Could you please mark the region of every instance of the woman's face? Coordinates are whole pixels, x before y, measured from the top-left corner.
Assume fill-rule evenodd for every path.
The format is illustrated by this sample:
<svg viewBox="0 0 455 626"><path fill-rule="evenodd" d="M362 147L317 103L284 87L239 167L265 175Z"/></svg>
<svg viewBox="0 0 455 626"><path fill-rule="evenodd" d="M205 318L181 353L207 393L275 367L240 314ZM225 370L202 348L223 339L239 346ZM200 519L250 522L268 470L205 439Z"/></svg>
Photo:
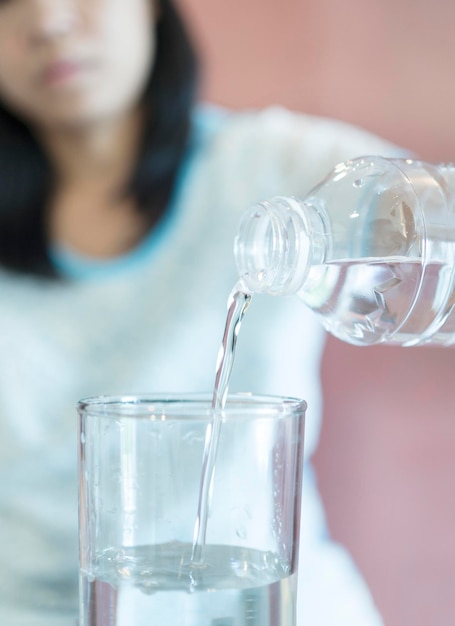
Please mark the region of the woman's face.
<svg viewBox="0 0 455 626"><path fill-rule="evenodd" d="M39 128L61 126L76 127L100 121L127 111L135 105L147 79L154 59L153 5L151 0L0 0L0 98L12 110Z"/></svg>

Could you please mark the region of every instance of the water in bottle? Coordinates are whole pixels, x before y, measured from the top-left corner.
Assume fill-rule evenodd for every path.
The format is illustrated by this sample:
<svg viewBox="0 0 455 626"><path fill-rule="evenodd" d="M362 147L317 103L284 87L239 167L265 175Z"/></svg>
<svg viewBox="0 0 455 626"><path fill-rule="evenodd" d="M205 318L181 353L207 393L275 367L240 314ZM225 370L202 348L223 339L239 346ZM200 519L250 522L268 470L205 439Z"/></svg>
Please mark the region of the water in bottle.
<svg viewBox="0 0 455 626"><path fill-rule="evenodd" d="M246 211L241 222L235 244L235 254L239 272L250 290L275 295L296 294L306 305L317 313L326 329L341 340L357 345L392 344L407 346L428 344L451 345L455 340L455 167L448 165L435 166L418 161L375 157L363 157L340 165L302 200L290 197L280 197L262 202Z"/></svg>

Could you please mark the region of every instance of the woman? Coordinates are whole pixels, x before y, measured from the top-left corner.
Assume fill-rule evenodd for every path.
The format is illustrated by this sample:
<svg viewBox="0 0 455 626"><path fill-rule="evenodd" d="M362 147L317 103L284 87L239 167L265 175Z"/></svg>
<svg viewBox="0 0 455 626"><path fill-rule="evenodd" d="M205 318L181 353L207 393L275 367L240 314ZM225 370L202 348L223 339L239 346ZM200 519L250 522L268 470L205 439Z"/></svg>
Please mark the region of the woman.
<svg viewBox="0 0 455 626"><path fill-rule="evenodd" d="M195 105L196 62L187 35L170 0L11 0L0 3L0 333L0 533L4 563L0 577L0 613L8 624L42 615L48 625L77 611L77 514L74 404L81 397L103 393L207 390L213 386L215 362L223 327L227 296L237 278L231 248L240 214L252 202L278 194L304 196L338 161L367 153L390 154L394 149L378 139L340 123L294 115L278 109L235 115ZM320 404L319 362L323 346L323 332L302 305L289 300L258 298L244 323L230 389L302 396L309 402L299 588L299 624L370 626L381 624L368 594L345 552L328 540L309 462L317 440Z"/></svg>

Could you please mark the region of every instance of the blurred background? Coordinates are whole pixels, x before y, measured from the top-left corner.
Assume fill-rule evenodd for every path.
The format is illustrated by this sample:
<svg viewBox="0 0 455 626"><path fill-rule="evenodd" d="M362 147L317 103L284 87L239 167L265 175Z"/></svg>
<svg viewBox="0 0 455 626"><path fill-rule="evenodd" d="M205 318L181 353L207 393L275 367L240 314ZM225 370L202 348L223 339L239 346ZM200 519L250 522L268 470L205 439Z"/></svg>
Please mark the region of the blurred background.
<svg viewBox="0 0 455 626"><path fill-rule="evenodd" d="M367 580L387 626L454 626L455 617L455 490L452 482L455 475L455 350L431 349L355 348L329 338L323 366L325 409L323 430L316 463L332 536L348 547ZM231 108L255 108L277 103L308 113L338 118L359 125L412 150L422 158L434 161L455 161L455 36L455 3L446 0L248 0L179 0L197 39L205 68L202 97Z"/></svg>

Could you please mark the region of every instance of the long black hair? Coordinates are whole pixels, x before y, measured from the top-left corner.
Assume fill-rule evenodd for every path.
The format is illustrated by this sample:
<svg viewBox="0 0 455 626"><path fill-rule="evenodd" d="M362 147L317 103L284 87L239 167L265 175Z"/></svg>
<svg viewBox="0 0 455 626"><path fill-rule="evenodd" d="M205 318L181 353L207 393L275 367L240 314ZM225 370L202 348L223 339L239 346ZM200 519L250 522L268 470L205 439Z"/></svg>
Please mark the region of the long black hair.
<svg viewBox="0 0 455 626"><path fill-rule="evenodd" d="M155 62L143 95L143 101L146 117L137 162L126 191L134 201L138 211L156 216L164 211L169 201L188 140L191 112L196 94L197 76L197 61L195 51L182 21L170 0L161 0L159 6L160 13L156 28L156 51ZM0 103L0 265L22 273L52 277L58 276L49 256L47 213L54 186L54 173L49 160L28 126Z"/></svg>

